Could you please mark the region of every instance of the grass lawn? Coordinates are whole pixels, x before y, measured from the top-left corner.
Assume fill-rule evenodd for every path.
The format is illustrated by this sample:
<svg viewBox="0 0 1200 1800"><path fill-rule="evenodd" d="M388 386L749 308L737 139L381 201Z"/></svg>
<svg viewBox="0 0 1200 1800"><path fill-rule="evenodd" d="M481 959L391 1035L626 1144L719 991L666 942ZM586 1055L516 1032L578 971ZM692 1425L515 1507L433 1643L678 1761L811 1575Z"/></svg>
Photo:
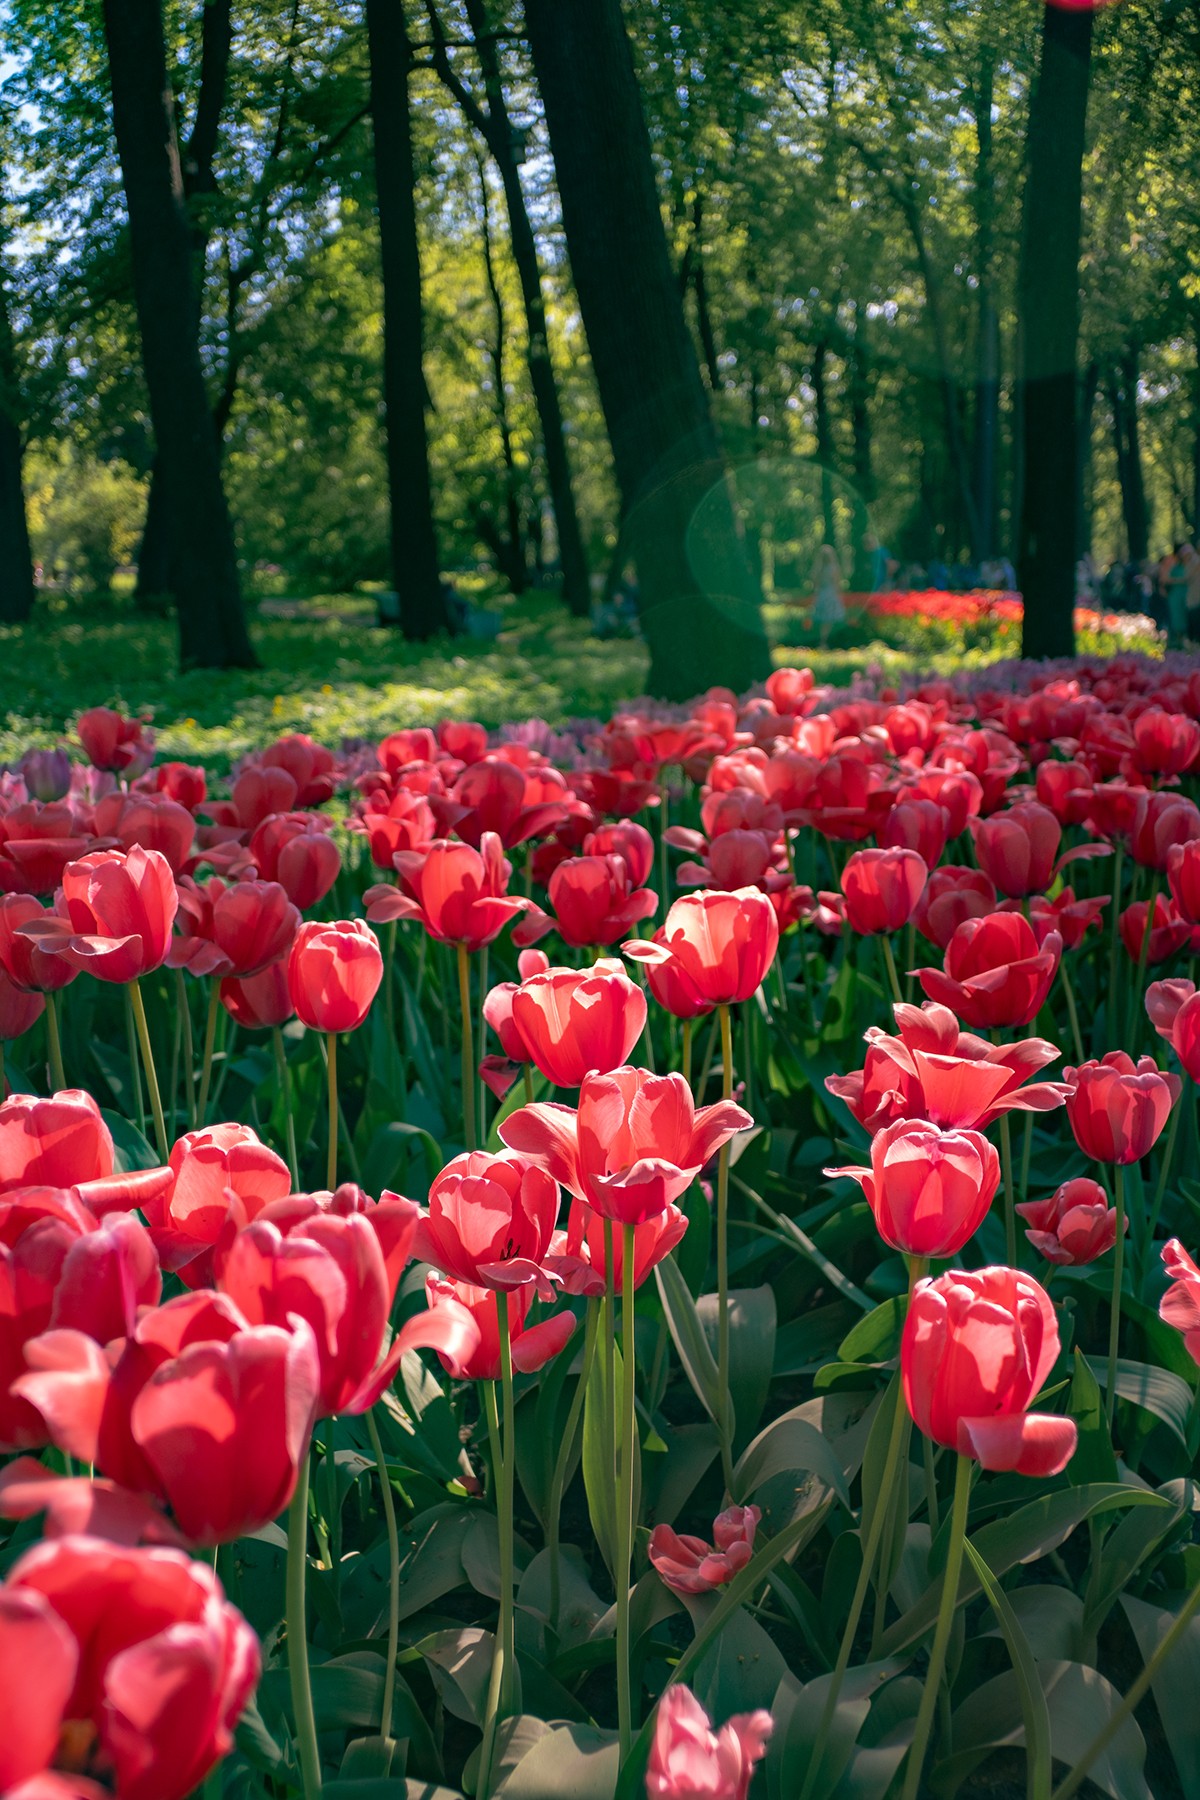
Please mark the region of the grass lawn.
<svg viewBox="0 0 1200 1800"><path fill-rule="evenodd" d="M319 596L288 605L267 599L252 611L252 632L263 666L255 671L177 673L174 621L137 614L120 599L84 604L50 600L28 626L0 627L0 761L18 757L27 747L57 742L80 711L101 703L153 715L162 756L221 766L288 730L303 730L328 743L453 716L475 718L489 726L533 716L557 723L576 716L605 716L643 691L647 658L640 641L598 639L545 593L487 596L487 605L501 613L504 625L494 643L459 637L429 646L408 645L397 631L377 629L371 596ZM809 663L827 680L843 684L865 666L895 675L914 668L943 671L1005 653L999 644L964 647L942 634L857 644L822 652L799 642L796 612L773 605L766 612L779 663Z"/></svg>

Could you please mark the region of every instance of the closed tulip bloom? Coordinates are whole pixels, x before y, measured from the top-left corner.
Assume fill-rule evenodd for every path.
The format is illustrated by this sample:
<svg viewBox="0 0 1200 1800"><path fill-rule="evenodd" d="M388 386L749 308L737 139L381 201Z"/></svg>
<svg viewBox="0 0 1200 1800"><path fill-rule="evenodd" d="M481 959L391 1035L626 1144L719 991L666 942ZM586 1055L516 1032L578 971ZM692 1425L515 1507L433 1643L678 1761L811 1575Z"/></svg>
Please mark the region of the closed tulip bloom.
<svg viewBox="0 0 1200 1800"><path fill-rule="evenodd" d="M1200 838L1172 846L1167 853L1167 878L1170 892L1180 916L1192 924L1200 924Z"/></svg>
<svg viewBox="0 0 1200 1800"><path fill-rule="evenodd" d="M1185 1003L1193 998L1197 991L1195 983L1183 978L1168 978L1151 984L1147 989L1145 997L1146 1012L1158 1035L1170 1041L1174 1030L1176 1020Z"/></svg>
<svg viewBox="0 0 1200 1800"><path fill-rule="evenodd" d="M375 932L363 920L343 920L330 923L308 922L297 933L288 958L287 979L296 1015L311 1028L334 1034L357 1029L364 1021L383 979L383 962Z"/></svg>
<svg viewBox="0 0 1200 1800"><path fill-rule="evenodd" d="M916 1257L939 1258L954 1255L970 1240L986 1216L999 1185L1000 1167L996 1150L980 1133L963 1129L948 1132L919 1121L900 1121L876 1133L871 1145L871 1168L839 1168L826 1171L832 1176L849 1176L860 1183L882 1237L891 1247Z"/></svg>
<svg viewBox="0 0 1200 1800"><path fill-rule="evenodd" d="M559 1197L557 1182L544 1169L509 1151L497 1156L478 1151L462 1153L445 1166L430 1187L428 1207L417 1225L415 1254L451 1279L471 1286L509 1288L532 1282L547 1294L550 1289L542 1269L557 1220Z"/></svg>
<svg viewBox="0 0 1200 1800"><path fill-rule="evenodd" d="M229 966L220 972L242 978L255 975L286 956L300 927L300 912L277 882L252 880L230 884L215 900L212 912L212 939Z"/></svg>
<svg viewBox="0 0 1200 1800"><path fill-rule="evenodd" d="M98 836L115 837L120 847L127 851L139 846L162 854L175 874L184 868L192 851L196 830L195 820L188 810L163 795L111 795L96 806L95 827Z"/></svg>
<svg viewBox="0 0 1200 1800"><path fill-rule="evenodd" d="M1142 792L1137 799L1130 839L1134 859L1143 866L1162 872L1167 870L1169 857L1173 849L1189 841L1200 839L1200 808L1184 796L1168 791Z"/></svg>
<svg viewBox="0 0 1200 1800"><path fill-rule="evenodd" d="M62 901L65 915L35 920L20 928L39 948L65 956L76 969L85 970L105 982L129 982L161 966L167 957L177 904L176 886L170 866L161 853L136 847L128 852L98 851L66 866L62 880Z"/></svg>
<svg viewBox="0 0 1200 1800"><path fill-rule="evenodd" d="M583 1201L572 1197L566 1232L555 1232L546 1264L569 1295L597 1297L606 1291L608 1263L604 1219ZM680 1243L688 1228L687 1216L674 1204L669 1204L660 1213L634 1227L633 1287L638 1288L658 1264ZM624 1266L623 1232L612 1231L614 1290L623 1292Z"/></svg>
<svg viewBox="0 0 1200 1800"><path fill-rule="evenodd" d="M949 815L945 808L933 800L915 794L902 799L889 813L881 834L880 842L884 848L893 849L905 848L917 852L930 871L938 864L944 851L948 837Z"/></svg>
<svg viewBox="0 0 1200 1800"><path fill-rule="evenodd" d="M1167 961L1190 943L1193 926L1177 912L1173 902L1161 894L1155 894L1152 909L1149 901L1134 902L1120 914L1118 924L1122 942L1129 957L1135 962L1142 961L1151 966Z"/></svg>
<svg viewBox="0 0 1200 1800"><path fill-rule="evenodd" d="M98 707L84 712L77 721L76 732L89 760L95 768L134 776L148 768L153 757L154 735L147 727L144 720L125 717L113 709Z"/></svg>
<svg viewBox="0 0 1200 1800"><path fill-rule="evenodd" d="M429 1275L426 1288L430 1316L449 1327L446 1332L447 1342L456 1331L460 1350L436 1346L441 1363L458 1379L498 1381L502 1373L497 1288L474 1286ZM536 1294L532 1284L515 1288L508 1293L507 1305L512 1364L517 1373L536 1373L565 1348L575 1330L575 1316L566 1306L530 1325L527 1319Z"/></svg>
<svg viewBox="0 0 1200 1800"><path fill-rule="evenodd" d="M1171 1284L1160 1301L1159 1314L1164 1321L1183 1335L1185 1346L1194 1361L1200 1366L1200 1268L1178 1239L1173 1238L1162 1248L1161 1255L1163 1266Z"/></svg>
<svg viewBox="0 0 1200 1800"><path fill-rule="evenodd" d="M751 1506L730 1506L714 1519L712 1544L694 1536L677 1534L670 1525L658 1524L651 1534L648 1549L649 1560L664 1584L679 1595L695 1595L709 1592L727 1583L751 1560L757 1526L761 1519L761 1508Z"/></svg>
<svg viewBox="0 0 1200 1800"><path fill-rule="evenodd" d="M558 931L566 943L574 947L609 945L629 932L640 921L651 916L657 905L657 895L647 888L632 889L624 860L618 856L581 856L562 861L551 876L548 889Z"/></svg>
<svg viewBox="0 0 1200 1800"><path fill-rule="evenodd" d="M0 967L0 1043L15 1041L32 1028L45 1010L46 1002L44 994L26 991L16 986L5 971Z"/></svg>
<svg viewBox="0 0 1200 1800"><path fill-rule="evenodd" d="M1061 957L1062 939L1051 931L1040 948L1031 924L1020 914L998 912L967 920L957 928L945 952L944 969L924 968L916 971L926 996L950 1008L964 1023L977 1029L1009 1028L1031 1024L1048 995Z"/></svg>
<svg viewBox="0 0 1200 1800"><path fill-rule="evenodd" d="M80 824L70 804L40 804L32 801L10 811L0 819L0 891L49 896L60 885L65 867L87 853L91 834Z"/></svg>
<svg viewBox="0 0 1200 1800"><path fill-rule="evenodd" d="M52 750L28 750L17 765L30 797L40 801L54 801L63 798L70 788L72 770L70 758L62 745Z"/></svg>
<svg viewBox="0 0 1200 1800"><path fill-rule="evenodd" d="M1200 1081L1200 998L1190 983L1168 982L1155 984L1159 988L1187 988L1191 990L1171 1010L1169 1027L1166 1031L1155 1021L1161 1035L1166 1036L1185 1071L1195 1080ZM1147 1011L1151 1010L1149 993L1147 999Z"/></svg>
<svg viewBox="0 0 1200 1800"><path fill-rule="evenodd" d="M112 1792L124 1800L185 1800L232 1749L234 1728L257 1683L261 1661L255 1633L225 1597L214 1571L177 1549L124 1547L91 1536L71 1535L31 1548L14 1564L0 1593L0 1672L10 1720L0 1752L0 1788L15 1800L88 1800Z"/></svg>
<svg viewBox="0 0 1200 1800"><path fill-rule="evenodd" d="M674 1017L681 1020L690 1020L711 1014L716 1003L698 988L677 958L670 957L662 962L643 962L648 987L657 1004ZM663 933L661 927L650 940L657 945L664 942Z"/></svg>
<svg viewBox="0 0 1200 1800"><path fill-rule="evenodd" d="M290 775L297 790L296 803L302 807L316 807L332 797L337 781L337 770L333 753L304 733L291 733L280 738L259 752L256 763L263 768L282 768Z"/></svg>
<svg viewBox="0 0 1200 1800"><path fill-rule="evenodd" d="M978 864L1005 897L1018 899L1045 891L1051 881L1063 830L1053 812L1036 802L1018 804L985 820L974 821L971 826Z"/></svg>
<svg viewBox="0 0 1200 1800"><path fill-rule="evenodd" d="M287 978L286 959L270 964L255 975L240 978L228 976L221 980L219 994L221 1003L234 1021L243 1028L254 1030L269 1029L284 1023L292 1017L295 1011Z"/></svg>
<svg viewBox="0 0 1200 1800"><path fill-rule="evenodd" d="M491 943L514 916L527 908L527 900L506 894L512 866L503 856L500 840L494 833L484 832L479 850L467 844L439 838L425 852L399 852L395 860L402 887L382 885L369 888L364 895L368 918L375 923L407 918L417 919L436 941L464 944L471 952Z"/></svg>
<svg viewBox="0 0 1200 1800"><path fill-rule="evenodd" d="M620 856L625 863L631 888L638 889L644 887L654 867L654 840L646 828L634 821L623 820L603 825L585 837L582 847L585 856Z"/></svg>
<svg viewBox="0 0 1200 1800"><path fill-rule="evenodd" d="M207 777L205 769L199 765L188 765L176 760L158 765L145 779L169 799L194 813L207 797Z"/></svg>
<svg viewBox="0 0 1200 1800"><path fill-rule="evenodd" d="M311 1326L295 1316L289 1329L250 1326L228 1298L207 1291L184 1295L144 1312L130 1336L104 1350L73 1329L46 1332L25 1347L29 1369L13 1387L44 1416L53 1443L122 1485L166 1504L188 1542L211 1545L247 1535L278 1517L291 1499L302 1457L306 1456L320 1395L320 1364Z"/></svg>
<svg viewBox="0 0 1200 1800"><path fill-rule="evenodd" d="M590 1071L605 1073L625 1063L644 1028L648 1011L644 994L616 959L603 959L584 971L553 967L522 982L512 995L512 1021L527 1050L527 1055L556 1087L577 1088Z"/></svg>
<svg viewBox="0 0 1200 1800"><path fill-rule="evenodd" d="M1179 1100L1182 1086L1179 1076L1160 1072L1151 1056L1142 1056L1136 1065L1125 1051L1111 1051L1102 1060L1092 1060L1063 1072L1070 1091L1066 1099L1067 1115L1080 1148L1097 1162L1126 1165L1136 1161L1148 1153L1165 1127L1173 1105Z"/></svg>
<svg viewBox="0 0 1200 1800"><path fill-rule="evenodd" d="M1037 801L1052 811L1061 825L1082 824L1088 815L1094 783L1092 773L1085 763L1078 761L1047 761L1038 764L1035 780Z"/></svg>
<svg viewBox="0 0 1200 1800"><path fill-rule="evenodd" d="M261 878L281 885L291 902L303 913L318 904L333 887L341 868L341 852L320 816L302 812L297 813L281 812L265 818L254 830L249 843L250 856Z"/></svg>
<svg viewBox="0 0 1200 1800"><path fill-rule="evenodd" d="M506 850L550 831L566 816L565 799L526 804L526 776L507 759L495 754L472 762L456 779L450 793L450 810L447 815L459 837L472 847L481 850L485 836L494 835Z"/></svg>
<svg viewBox="0 0 1200 1800"><path fill-rule="evenodd" d="M1073 1419L1027 1412L1058 1358L1060 1343L1054 1306L1042 1287L1031 1276L1008 1268L992 1267L970 1272L956 1271L916 1284L904 1326L901 1344L901 1374L906 1401L915 1424L926 1436L996 1472L1010 1471L1043 1478L1060 1473L1076 1450L1077 1429Z"/></svg>
<svg viewBox="0 0 1200 1800"><path fill-rule="evenodd" d="M720 1147L753 1123L752 1116L729 1100L696 1110L690 1089L679 1074L659 1076L627 1066L603 1075L589 1075L582 1081L577 1111L555 1103L535 1103L512 1113L500 1126L500 1136L508 1146L545 1167L555 1180L607 1219L634 1226L654 1217L679 1198Z"/></svg>
<svg viewBox="0 0 1200 1800"><path fill-rule="evenodd" d="M367 834L371 858L377 868L389 872L394 869L394 854L400 850L424 850L438 834L432 810L425 796L401 789L391 797L386 806L369 806L362 813L361 824Z"/></svg>
<svg viewBox="0 0 1200 1800"><path fill-rule="evenodd" d="M112 1175L114 1168L113 1139L92 1096L81 1090L67 1089L45 1098L32 1095L14 1095L0 1103L0 1194L25 1186L65 1188Z"/></svg>
<svg viewBox="0 0 1200 1800"><path fill-rule="evenodd" d="M684 979L712 1005L744 1002L755 993L773 962L778 944L779 929L776 914L767 896L753 887L726 892L701 892L683 897L672 905L660 931L653 941L632 940L621 946L625 955L650 964L675 963Z"/></svg>
<svg viewBox="0 0 1200 1800"><path fill-rule="evenodd" d="M845 901L845 916L852 930L862 935L894 932L908 923L923 891L928 873L925 862L914 849L865 849L853 853L847 861L841 877L841 888Z"/></svg>
<svg viewBox="0 0 1200 1800"><path fill-rule="evenodd" d="M762 1709L732 1717L714 1733L710 1718L688 1688L678 1683L668 1688L659 1702L646 1776L646 1800L746 1800L755 1767L763 1757L774 1726L770 1714Z"/></svg>
<svg viewBox="0 0 1200 1800"><path fill-rule="evenodd" d="M1200 757L1200 724L1188 716L1155 706L1148 708L1133 720L1135 757L1139 770L1146 774L1176 776L1194 768Z"/></svg>
<svg viewBox="0 0 1200 1800"><path fill-rule="evenodd" d="M0 898L0 967L15 987L25 993L45 993L58 991L75 979L79 971L65 957L45 952L21 929L28 923L46 917L42 904L31 895L7 894Z"/></svg>
<svg viewBox="0 0 1200 1800"><path fill-rule="evenodd" d="M1115 1245L1117 1225L1116 1208L1109 1206L1107 1195L1098 1182L1086 1177L1078 1177L1061 1184L1054 1194L1045 1199L1017 1204L1016 1211L1028 1221L1027 1239L1048 1260L1057 1265L1083 1266L1095 1261Z"/></svg>
<svg viewBox="0 0 1200 1800"><path fill-rule="evenodd" d="M176 1272L187 1287L197 1289L213 1282L213 1251L232 1214L240 1224L251 1221L267 1206L289 1194L291 1181L287 1164L247 1126L228 1122L186 1133L173 1146L168 1163L174 1179L169 1190L144 1205L145 1215L164 1268Z"/></svg>
<svg viewBox="0 0 1200 1800"><path fill-rule="evenodd" d="M933 869L913 914L913 922L922 934L944 952L959 925L968 919L986 916L997 909L997 892L991 880L982 870L954 867Z"/></svg>

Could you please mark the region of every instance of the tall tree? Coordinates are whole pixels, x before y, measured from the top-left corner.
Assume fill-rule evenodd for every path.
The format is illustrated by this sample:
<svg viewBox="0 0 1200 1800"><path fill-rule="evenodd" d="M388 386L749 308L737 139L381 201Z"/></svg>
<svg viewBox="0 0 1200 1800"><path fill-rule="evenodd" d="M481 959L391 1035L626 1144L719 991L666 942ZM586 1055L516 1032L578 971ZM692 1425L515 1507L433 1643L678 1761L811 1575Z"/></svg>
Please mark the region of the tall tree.
<svg viewBox="0 0 1200 1800"><path fill-rule="evenodd" d="M1092 12L1044 5L1040 63L1030 105L1018 292L1022 482L1017 546L1018 579L1024 598L1022 652L1030 658L1074 654L1075 534L1077 469L1077 364L1080 307L1079 278L1083 163L1093 27Z"/></svg>
<svg viewBox="0 0 1200 1800"><path fill-rule="evenodd" d="M28 618L33 609L35 593L23 480L24 438L16 355L3 274L0 264L0 622L18 622Z"/></svg>
<svg viewBox="0 0 1200 1800"><path fill-rule="evenodd" d="M226 503L199 352L192 235L186 207L171 89L167 79L161 0L104 0L103 10L114 127L128 209L134 292L156 448L165 481L165 511L175 550L172 564L179 626L180 662L185 666L254 666L256 660L244 618L232 524Z"/></svg>
<svg viewBox="0 0 1200 1800"><path fill-rule="evenodd" d="M370 97L383 288L384 342L384 394L392 570L399 606L399 625L407 638L426 640L445 629L436 525L434 516L425 410L427 397L423 363L423 323L420 256L415 199L415 172L409 90L413 54L401 0L366 0L365 10L370 64Z"/></svg>
<svg viewBox="0 0 1200 1800"><path fill-rule="evenodd" d="M567 244L622 497L624 547L637 566L642 626L651 653L649 684L656 694L682 699L715 682L742 689L768 672L770 663L757 584L725 484L725 468L666 239L635 71L619 0L566 5L560 0L526 0L526 22L556 170Z"/></svg>
<svg viewBox="0 0 1200 1800"><path fill-rule="evenodd" d="M540 426L547 481L558 541L564 600L572 612L584 616L590 608L589 572L575 498L564 420L550 351L540 260L523 189L516 147L519 137L508 108L498 43L484 0L466 0L466 12L482 76L486 104L482 104L455 67L435 0L427 0L434 67L469 123L483 138L501 179L509 222L509 240L521 290L526 326L529 375Z"/></svg>

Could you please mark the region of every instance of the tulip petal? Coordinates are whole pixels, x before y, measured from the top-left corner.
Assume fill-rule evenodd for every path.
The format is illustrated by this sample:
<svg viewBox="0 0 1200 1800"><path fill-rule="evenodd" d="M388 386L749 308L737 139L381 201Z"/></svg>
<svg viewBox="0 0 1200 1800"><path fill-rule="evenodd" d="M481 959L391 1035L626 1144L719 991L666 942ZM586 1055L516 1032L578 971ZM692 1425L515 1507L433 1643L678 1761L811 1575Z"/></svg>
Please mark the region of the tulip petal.
<svg viewBox="0 0 1200 1800"><path fill-rule="evenodd" d="M522 1373L533 1373L540 1369L550 1360L564 1349L575 1329L575 1316L566 1308L514 1337L512 1348L512 1360L515 1369Z"/></svg>
<svg viewBox="0 0 1200 1800"><path fill-rule="evenodd" d="M983 1468L996 1472L1011 1471L1034 1477L1044 1478L1060 1473L1073 1455L1077 1444L1078 1433L1075 1421L1056 1415L1015 1413L983 1418L965 1418L960 1421L959 1436L961 1452L973 1456Z"/></svg>

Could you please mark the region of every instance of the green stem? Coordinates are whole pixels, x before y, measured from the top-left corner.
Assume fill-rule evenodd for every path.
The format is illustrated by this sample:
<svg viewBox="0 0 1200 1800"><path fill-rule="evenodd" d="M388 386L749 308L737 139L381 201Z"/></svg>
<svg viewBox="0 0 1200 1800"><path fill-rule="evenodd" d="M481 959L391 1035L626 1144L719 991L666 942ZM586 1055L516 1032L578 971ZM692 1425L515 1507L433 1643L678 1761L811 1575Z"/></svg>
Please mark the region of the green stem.
<svg viewBox="0 0 1200 1800"><path fill-rule="evenodd" d="M277 1025L272 1029L272 1036L277 1078L284 1105L289 1169L294 1191L299 1191L298 1159L290 1077L281 1027Z"/></svg>
<svg viewBox="0 0 1200 1800"><path fill-rule="evenodd" d="M468 951L465 944L458 943L457 953L461 1022L461 1077L465 1149L473 1152L477 1147L475 1113L475 1079Z"/></svg>
<svg viewBox="0 0 1200 1800"><path fill-rule="evenodd" d="M1111 1433L1115 1411L1117 1368L1124 1252L1125 1216L1124 1167L1119 1163L1115 1167L1115 1180L1116 1238L1114 1247L1112 1298L1110 1316L1106 1402L1106 1422Z"/></svg>
<svg viewBox="0 0 1200 1800"><path fill-rule="evenodd" d="M487 1044L487 1028L483 1010L488 990L489 976L488 972L489 954L488 945L483 945L479 953L477 1036L474 1041L479 1045L480 1061ZM476 1069L476 1115L478 1122L478 1135L482 1144L486 1145L488 1136L487 1117L487 1086Z"/></svg>
<svg viewBox="0 0 1200 1800"><path fill-rule="evenodd" d="M492 1452L493 1470L496 1476L500 1566L500 1592L497 1636L486 1706L485 1732L481 1756L478 1794L481 1800L490 1800L498 1725L510 1710L514 1667L514 1481L515 1455L513 1372L507 1292L496 1290L496 1299L500 1344L503 1433L497 1407L495 1383L485 1384L484 1393Z"/></svg>
<svg viewBox="0 0 1200 1800"><path fill-rule="evenodd" d="M1081 1031L1073 988L1068 972L1066 954L1064 953L1059 962L1059 977L1067 1007L1073 1044L1077 1065L1085 1060Z"/></svg>
<svg viewBox="0 0 1200 1800"><path fill-rule="evenodd" d="M125 1009L127 1044L135 1111L139 1130L144 1138L146 1131L146 1123L141 1064L138 1047L136 1022L129 987L125 988Z"/></svg>
<svg viewBox="0 0 1200 1800"><path fill-rule="evenodd" d="M1131 1039L1130 1052L1136 1060L1140 1049L1147 1015L1144 1008L1145 979L1154 913L1160 886L1160 877L1157 870L1152 872L1147 907L1145 926L1140 945L1126 1031Z"/></svg>
<svg viewBox="0 0 1200 1800"><path fill-rule="evenodd" d="M380 1485L389 1553L389 1597L387 1658L381 1716L381 1735L386 1738L391 1736L394 1695L398 1649L400 1600L399 1585L399 1544L392 1487L373 1409L366 1412L366 1421Z"/></svg>
<svg viewBox="0 0 1200 1800"><path fill-rule="evenodd" d="M1016 1268L1017 1248L1017 1238L1010 1116L1006 1111L999 1116L1001 1160L1005 1201L1005 1217L1006 1261L1010 1268Z"/></svg>
<svg viewBox="0 0 1200 1800"><path fill-rule="evenodd" d="M330 1031L327 1035L327 1082L328 1104L327 1185L331 1193L336 1189L338 1134L337 1057L337 1034Z"/></svg>
<svg viewBox="0 0 1200 1800"><path fill-rule="evenodd" d="M607 1469L616 1467L616 1405L615 1382L616 1345L615 1322L616 1312L614 1231L612 1219L604 1218L603 1230L605 1265L603 1396L603 1466ZM616 1561L615 1546L610 1546L612 1550Z"/></svg>
<svg viewBox="0 0 1200 1800"><path fill-rule="evenodd" d="M306 1640L306 1582L309 1478L309 1459L306 1454L301 1460L295 1489L288 1513L288 1544L286 1574L286 1617L289 1677L296 1730L304 1800L320 1800L322 1780Z"/></svg>
<svg viewBox="0 0 1200 1800"><path fill-rule="evenodd" d="M1179 1100L1173 1109L1167 1137L1163 1150L1160 1169L1147 1227L1144 1260L1148 1261L1151 1252L1173 1160L1180 1119L1188 1099L1189 1078L1185 1073L1183 1077L1183 1088Z"/></svg>
<svg viewBox="0 0 1200 1800"><path fill-rule="evenodd" d="M636 1357L634 1280L635 1226L626 1223L623 1227L622 1304L623 1369L621 1458L617 1476L618 1506L618 1565L616 1582L618 1722L621 1764L628 1758L633 1736L633 1712L630 1651L630 1591L634 1525L634 1464L636 1441L635 1386Z"/></svg>
<svg viewBox="0 0 1200 1800"><path fill-rule="evenodd" d="M1091 1767L1104 1752L1136 1709L1158 1674L1184 1636L1200 1604L1200 1582L1191 1592L1152 1656L1122 1700L1053 1793L1052 1800L1070 1800L1085 1780Z"/></svg>
<svg viewBox="0 0 1200 1800"><path fill-rule="evenodd" d="M219 983L214 978L210 983L205 1029L200 1089L196 1112L196 1125L202 1128L207 1122L207 1112L211 1081L216 1029L219 1007Z"/></svg>
<svg viewBox="0 0 1200 1800"><path fill-rule="evenodd" d="M182 1055L184 1074L185 1109L188 1129L194 1129L196 1121L195 1106L195 1081L193 1033L189 998L184 970L175 969L176 1001L176 1010L182 1033Z"/></svg>
<svg viewBox="0 0 1200 1800"><path fill-rule="evenodd" d="M1118 838L1113 864L1112 909L1110 920L1110 929L1107 1010L1111 1014L1107 1035L1110 1043L1120 1043L1119 1026L1118 970L1119 928L1124 850L1123 842Z"/></svg>
<svg viewBox="0 0 1200 1800"><path fill-rule="evenodd" d="M956 1614L973 1467L970 1459L960 1455L957 1462L946 1566L933 1642L912 1745L908 1756L902 1800L917 1800L934 1713L936 1709L947 1649Z"/></svg>
<svg viewBox="0 0 1200 1800"><path fill-rule="evenodd" d="M384 976L383 980L385 1011L385 1021L389 1045L395 1045L394 964L398 920L391 920L386 927L384 935Z"/></svg>
<svg viewBox="0 0 1200 1800"><path fill-rule="evenodd" d="M48 1042L48 1060L52 1087L52 1091L59 1092L66 1088L56 995L48 990L44 995Z"/></svg>
<svg viewBox="0 0 1200 1800"><path fill-rule="evenodd" d="M726 1489L732 1496L733 1484L732 1444L734 1425L729 1381L730 1371L730 1345L728 1259L728 1202L730 1146L727 1141L719 1151L717 1188L716 1241L718 1293L718 1394L722 1415L720 1424L722 1469ZM729 1005L723 1003L719 1008L723 1073L722 1096L727 1100L732 1097L733 1077L732 1032Z"/></svg>
<svg viewBox="0 0 1200 1800"><path fill-rule="evenodd" d="M524 1062L522 1066L523 1081L525 1100L527 1104L532 1104L534 1100L533 1065L529 1062Z"/></svg>
<svg viewBox="0 0 1200 1800"><path fill-rule="evenodd" d="M690 1087L691 1079L693 1020L685 1019L682 1023L681 1073L686 1084Z"/></svg>
<svg viewBox="0 0 1200 1800"><path fill-rule="evenodd" d="M893 1001L897 1004L903 1004L903 994L901 988L892 946L889 935L885 932L880 937L884 960L889 980Z"/></svg>
<svg viewBox="0 0 1200 1800"><path fill-rule="evenodd" d="M163 1163L167 1161L170 1149L145 1008L138 979L134 978L129 984L130 1000L145 1071L159 1153Z"/></svg>
<svg viewBox="0 0 1200 1800"><path fill-rule="evenodd" d="M550 1486L547 1510L547 1549L550 1571L549 1628L556 1633L559 1619L561 1588L559 1557L561 1509L568 1471L573 1455L595 1353L599 1320L599 1301L588 1300L581 1370L556 1458Z"/></svg>

